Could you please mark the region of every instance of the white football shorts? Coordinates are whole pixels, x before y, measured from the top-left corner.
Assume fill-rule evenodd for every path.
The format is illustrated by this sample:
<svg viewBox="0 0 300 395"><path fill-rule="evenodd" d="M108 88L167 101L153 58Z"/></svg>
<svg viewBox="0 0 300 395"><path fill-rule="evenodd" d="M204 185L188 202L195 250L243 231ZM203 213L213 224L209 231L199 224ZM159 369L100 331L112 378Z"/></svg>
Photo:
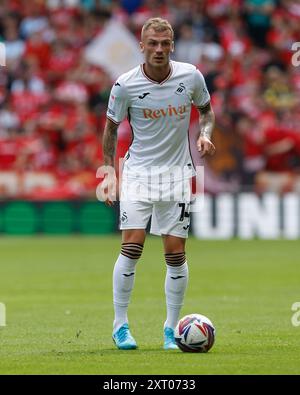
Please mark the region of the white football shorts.
<svg viewBox="0 0 300 395"><path fill-rule="evenodd" d="M121 230L132 229L146 229L151 217L151 224L150 233L157 235L171 235L183 238L187 238L190 224L190 209L191 189L189 179L167 183L159 183L150 185L146 182L138 180L133 180L123 179L122 182L120 198L120 216L119 227Z"/></svg>

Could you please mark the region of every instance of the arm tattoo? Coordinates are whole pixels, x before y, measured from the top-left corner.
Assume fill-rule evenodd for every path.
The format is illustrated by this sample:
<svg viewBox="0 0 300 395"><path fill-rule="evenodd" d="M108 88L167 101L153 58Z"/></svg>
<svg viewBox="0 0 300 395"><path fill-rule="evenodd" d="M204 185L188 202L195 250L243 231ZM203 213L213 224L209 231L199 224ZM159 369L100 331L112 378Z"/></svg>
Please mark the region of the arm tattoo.
<svg viewBox="0 0 300 395"><path fill-rule="evenodd" d="M103 150L104 164L107 165L114 167L115 155L117 139L117 133L118 125L108 119L107 118L106 122L103 135Z"/></svg>
<svg viewBox="0 0 300 395"><path fill-rule="evenodd" d="M215 116L210 104L209 102L205 107L197 109L201 112L201 117L199 121L200 129L200 136L205 137L209 139L211 139L215 121Z"/></svg>

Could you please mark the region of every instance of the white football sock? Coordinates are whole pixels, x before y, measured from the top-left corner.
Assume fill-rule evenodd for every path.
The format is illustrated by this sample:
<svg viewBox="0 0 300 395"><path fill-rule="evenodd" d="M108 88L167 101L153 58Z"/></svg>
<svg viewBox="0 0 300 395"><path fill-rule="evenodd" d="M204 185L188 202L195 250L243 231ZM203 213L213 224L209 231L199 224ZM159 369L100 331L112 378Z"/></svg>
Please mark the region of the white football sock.
<svg viewBox="0 0 300 395"><path fill-rule="evenodd" d="M136 265L138 259L132 259L120 254L115 264L113 274L113 300L115 316L113 324L113 333L121 327L124 323L128 323L127 311L130 299L131 292L133 288L134 282L135 273Z"/></svg>
<svg viewBox="0 0 300 395"><path fill-rule="evenodd" d="M175 329L178 321L181 308L183 304L184 296L188 281L188 266L186 262L180 266L173 266L167 265L167 269L165 283L166 304L167 308L167 318L164 324L164 328L169 327Z"/></svg>

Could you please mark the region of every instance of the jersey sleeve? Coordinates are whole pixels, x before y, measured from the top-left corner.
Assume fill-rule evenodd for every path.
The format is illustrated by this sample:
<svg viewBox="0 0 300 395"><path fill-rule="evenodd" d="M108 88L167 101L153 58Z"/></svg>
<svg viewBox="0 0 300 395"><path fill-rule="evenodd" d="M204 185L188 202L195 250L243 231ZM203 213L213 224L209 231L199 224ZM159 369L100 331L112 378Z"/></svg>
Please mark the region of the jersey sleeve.
<svg viewBox="0 0 300 395"><path fill-rule="evenodd" d="M117 124L121 123L125 119L127 115L128 107L129 102L126 87L122 83L117 81L112 88L110 94L106 116L112 121Z"/></svg>
<svg viewBox="0 0 300 395"><path fill-rule="evenodd" d="M194 89L192 97L194 105L199 108L203 107L210 102L210 95L207 88L204 78L201 72L200 72L197 68L194 73Z"/></svg>

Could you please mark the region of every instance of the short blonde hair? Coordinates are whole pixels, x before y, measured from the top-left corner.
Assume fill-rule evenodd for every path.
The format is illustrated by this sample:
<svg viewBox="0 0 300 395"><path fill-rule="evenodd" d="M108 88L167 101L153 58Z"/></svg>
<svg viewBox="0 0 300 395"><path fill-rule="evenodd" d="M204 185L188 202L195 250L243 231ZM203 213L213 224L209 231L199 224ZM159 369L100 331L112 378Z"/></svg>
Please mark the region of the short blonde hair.
<svg viewBox="0 0 300 395"><path fill-rule="evenodd" d="M171 32L172 36L172 41L174 37L174 32L172 27L170 23L166 20L159 17L154 17L156 18L151 18L147 20L144 24L142 28L141 35L141 39L143 39L144 32L152 28L155 32L162 32L168 30Z"/></svg>

